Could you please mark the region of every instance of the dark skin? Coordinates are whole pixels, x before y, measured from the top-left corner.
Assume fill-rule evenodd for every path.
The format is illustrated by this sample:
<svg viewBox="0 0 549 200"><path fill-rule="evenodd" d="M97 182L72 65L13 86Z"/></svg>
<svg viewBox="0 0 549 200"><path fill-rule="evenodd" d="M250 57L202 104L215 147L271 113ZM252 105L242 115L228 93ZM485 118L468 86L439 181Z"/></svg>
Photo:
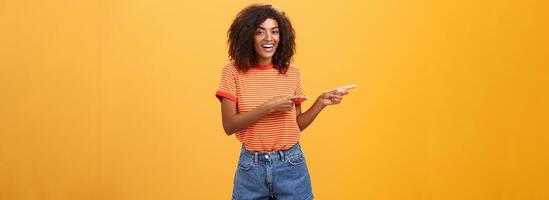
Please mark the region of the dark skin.
<svg viewBox="0 0 549 200"><path fill-rule="evenodd" d="M249 127L266 115L275 112L286 112L291 110L294 106L294 101L299 97L295 96L279 96L271 99L251 111L238 113L237 110L236 103L223 97L221 106L223 126L227 135L231 135L234 133ZM325 107L329 105L335 105L341 103L342 97L348 94L348 91L331 91L333 92L324 93L317 97L316 101L306 112L302 113L300 105L295 106L296 112L296 120L301 131L308 127Z"/></svg>
<svg viewBox="0 0 549 200"><path fill-rule="evenodd" d="M295 106L295 100L299 98L304 98L306 97L292 96L288 95L275 97L265 102L256 108L248 112L237 113L237 103L223 97L221 105L223 126L227 135L231 135L236 132L246 129L268 114L276 112L287 112L295 107L296 111L296 120L301 131L308 127L325 107L329 105L335 105L341 103L342 97L349 92L345 90L326 92L318 96L312 106L306 111L302 113L300 105ZM254 40L254 47L258 56L258 65L272 65L272 56L276 50L277 45L279 41L278 23L274 20L270 19L266 19L258 28ZM274 44L270 49L263 49L261 45Z"/></svg>

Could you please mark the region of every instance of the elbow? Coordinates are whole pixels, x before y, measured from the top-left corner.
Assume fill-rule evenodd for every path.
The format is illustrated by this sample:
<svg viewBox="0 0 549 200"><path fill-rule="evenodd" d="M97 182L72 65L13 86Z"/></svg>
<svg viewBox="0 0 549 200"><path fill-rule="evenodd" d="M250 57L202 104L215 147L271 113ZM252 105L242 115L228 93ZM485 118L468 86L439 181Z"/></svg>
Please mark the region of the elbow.
<svg viewBox="0 0 549 200"><path fill-rule="evenodd" d="M234 132L227 129L224 129L227 136L231 136Z"/></svg>
<svg viewBox="0 0 549 200"><path fill-rule="evenodd" d="M304 129L304 127L298 122L300 121L297 121L297 125L300 131L303 131Z"/></svg>
<svg viewBox="0 0 549 200"><path fill-rule="evenodd" d="M298 121L298 127L300 130L300 132L304 131L308 126L310 124L299 123Z"/></svg>
<svg viewBox="0 0 549 200"><path fill-rule="evenodd" d="M223 128L227 136L231 136L232 134L236 132L230 125L224 123L223 126Z"/></svg>
<svg viewBox="0 0 549 200"><path fill-rule="evenodd" d="M306 127L306 125L305 127L301 121L300 122L300 118L299 114L296 118L296 122L298 126L298 127L300 130L300 132L304 130Z"/></svg>
<svg viewBox="0 0 549 200"><path fill-rule="evenodd" d="M306 127L303 127L298 125L298 126L300 130L301 133Z"/></svg>

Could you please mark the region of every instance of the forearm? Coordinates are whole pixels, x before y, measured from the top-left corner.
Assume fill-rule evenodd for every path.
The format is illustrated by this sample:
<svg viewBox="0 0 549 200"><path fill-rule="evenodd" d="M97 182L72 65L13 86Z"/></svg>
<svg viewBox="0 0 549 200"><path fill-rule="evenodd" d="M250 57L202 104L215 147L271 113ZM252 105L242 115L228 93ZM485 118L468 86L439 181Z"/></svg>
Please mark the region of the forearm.
<svg viewBox="0 0 549 200"><path fill-rule="evenodd" d="M327 105L323 105L320 101L317 100L306 112L304 112L297 116L297 122L300 129L302 131L308 127L314 120L318 115L325 107Z"/></svg>
<svg viewBox="0 0 549 200"><path fill-rule="evenodd" d="M267 104L264 104L250 111L246 112L237 113L233 115L228 117L228 119L223 120L224 124L223 124L225 131L228 135L230 135L241 130L243 130L249 127L255 123L266 115L272 112L272 106L271 106Z"/></svg>

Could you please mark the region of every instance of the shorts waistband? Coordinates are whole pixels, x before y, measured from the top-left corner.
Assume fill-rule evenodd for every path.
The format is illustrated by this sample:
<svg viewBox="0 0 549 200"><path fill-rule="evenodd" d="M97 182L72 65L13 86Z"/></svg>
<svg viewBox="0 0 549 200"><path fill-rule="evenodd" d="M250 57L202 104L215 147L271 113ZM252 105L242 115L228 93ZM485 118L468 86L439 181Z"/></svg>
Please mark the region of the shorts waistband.
<svg viewBox="0 0 549 200"><path fill-rule="evenodd" d="M298 142L290 148L285 150L274 151L268 152L253 152L246 149L244 145L242 145L241 154L243 154L247 156L253 157L256 163L259 160L279 159L284 160L287 156L302 153L301 148L299 142Z"/></svg>

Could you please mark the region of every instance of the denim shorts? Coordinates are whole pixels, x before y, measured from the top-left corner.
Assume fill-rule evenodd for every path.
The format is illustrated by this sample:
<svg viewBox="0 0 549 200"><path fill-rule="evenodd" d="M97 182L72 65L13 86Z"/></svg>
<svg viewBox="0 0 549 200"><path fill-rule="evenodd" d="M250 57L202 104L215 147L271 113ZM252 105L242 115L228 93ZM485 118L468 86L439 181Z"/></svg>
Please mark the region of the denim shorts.
<svg viewBox="0 0 549 200"><path fill-rule="evenodd" d="M233 200L266 200L270 199L285 200L306 200L313 199L310 177L300 145L298 143L289 149L285 150L269 152L251 152L247 150L242 146L240 157L234 180L234 185L232 197Z"/></svg>

